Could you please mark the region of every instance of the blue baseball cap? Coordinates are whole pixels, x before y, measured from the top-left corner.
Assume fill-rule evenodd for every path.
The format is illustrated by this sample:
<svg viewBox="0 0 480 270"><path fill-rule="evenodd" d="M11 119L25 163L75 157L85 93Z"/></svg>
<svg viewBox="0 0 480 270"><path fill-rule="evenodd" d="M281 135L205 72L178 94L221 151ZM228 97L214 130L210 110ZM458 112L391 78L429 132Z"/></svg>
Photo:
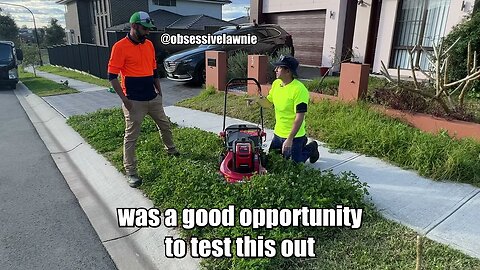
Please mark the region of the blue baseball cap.
<svg viewBox="0 0 480 270"><path fill-rule="evenodd" d="M271 63L276 67L280 66L288 68L291 71L294 76L298 76L297 71L297 69L299 65L299 63L294 57L290 56L285 56L281 55L278 60L277 62Z"/></svg>

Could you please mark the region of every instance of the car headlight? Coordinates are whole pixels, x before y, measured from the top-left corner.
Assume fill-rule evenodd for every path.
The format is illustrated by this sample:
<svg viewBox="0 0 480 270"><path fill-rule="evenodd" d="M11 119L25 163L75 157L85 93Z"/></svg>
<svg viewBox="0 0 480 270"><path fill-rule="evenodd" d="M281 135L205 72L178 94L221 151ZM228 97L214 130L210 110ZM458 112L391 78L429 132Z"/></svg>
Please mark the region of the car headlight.
<svg viewBox="0 0 480 270"><path fill-rule="evenodd" d="M17 79L18 77L17 69L12 69L8 71L9 80L10 79Z"/></svg>

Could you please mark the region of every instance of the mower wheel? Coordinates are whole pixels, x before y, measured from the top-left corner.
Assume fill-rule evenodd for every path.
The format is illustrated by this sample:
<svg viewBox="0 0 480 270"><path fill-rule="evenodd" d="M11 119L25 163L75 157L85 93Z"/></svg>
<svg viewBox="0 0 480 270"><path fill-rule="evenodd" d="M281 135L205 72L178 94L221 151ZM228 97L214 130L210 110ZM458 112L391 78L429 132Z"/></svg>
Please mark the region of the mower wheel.
<svg viewBox="0 0 480 270"><path fill-rule="evenodd" d="M220 154L218 162L218 166L221 166L222 163L225 158L225 154L223 153L221 154Z"/></svg>
<svg viewBox="0 0 480 270"><path fill-rule="evenodd" d="M265 167L267 166L268 159L267 155L263 152L261 153L260 154L260 162L264 168Z"/></svg>

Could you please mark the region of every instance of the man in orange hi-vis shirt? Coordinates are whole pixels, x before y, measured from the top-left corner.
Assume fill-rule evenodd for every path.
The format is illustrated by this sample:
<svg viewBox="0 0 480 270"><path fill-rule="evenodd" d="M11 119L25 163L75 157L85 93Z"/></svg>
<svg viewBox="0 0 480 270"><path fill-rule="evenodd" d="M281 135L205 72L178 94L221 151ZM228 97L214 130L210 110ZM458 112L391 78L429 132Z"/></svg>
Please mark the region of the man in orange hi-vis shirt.
<svg viewBox="0 0 480 270"><path fill-rule="evenodd" d="M136 141L140 133L140 128L144 118L147 114L151 116L158 128L168 154L177 156L179 153L174 144L169 120L165 114L162 102L162 95L155 57L155 51L152 42L146 39L149 31L156 29L147 12L136 12L131 16L130 21L131 26L130 31L127 36L114 44L108 65L109 81L116 92L123 102L122 107L126 123L124 139L123 158L123 162L130 187L138 187L143 181L138 177L136 167L136 157L135 153ZM121 74L121 85L118 79L118 74Z"/></svg>

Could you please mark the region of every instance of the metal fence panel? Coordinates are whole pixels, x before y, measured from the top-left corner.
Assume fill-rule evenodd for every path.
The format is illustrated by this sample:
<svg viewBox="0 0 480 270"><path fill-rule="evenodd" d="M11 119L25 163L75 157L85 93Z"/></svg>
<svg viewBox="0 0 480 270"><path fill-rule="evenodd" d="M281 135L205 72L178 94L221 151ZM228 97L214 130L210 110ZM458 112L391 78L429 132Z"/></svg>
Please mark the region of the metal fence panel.
<svg viewBox="0 0 480 270"><path fill-rule="evenodd" d="M52 65L57 65L82 71L86 72L98 77L106 79L108 76L107 69L110 52L110 48L103 46L99 46L91 44L74 44L72 45L65 45L49 47L48 49L49 55L49 60Z"/></svg>
<svg viewBox="0 0 480 270"><path fill-rule="evenodd" d="M85 72L90 73L89 66L89 57L88 53L87 46L86 44L79 44L80 62L81 69L80 70Z"/></svg>
<svg viewBox="0 0 480 270"><path fill-rule="evenodd" d="M98 76L98 77L103 78L108 78L108 73L107 71L109 58L110 56L110 51L108 47L97 47L99 59L99 63L100 73Z"/></svg>
<svg viewBox="0 0 480 270"><path fill-rule="evenodd" d="M89 45L88 48L88 56L90 60L89 62L89 66L90 74L97 76L100 74L100 71L98 63L98 54L96 46L93 45Z"/></svg>
<svg viewBox="0 0 480 270"><path fill-rule="evenodd" d="M78 46L77 44L72 46L72 51L73 59L72 57L73 63L73 67L74 69L84 71L81 68L81 63L80 61L81 57L79 49L79 44Z"/></svg>

